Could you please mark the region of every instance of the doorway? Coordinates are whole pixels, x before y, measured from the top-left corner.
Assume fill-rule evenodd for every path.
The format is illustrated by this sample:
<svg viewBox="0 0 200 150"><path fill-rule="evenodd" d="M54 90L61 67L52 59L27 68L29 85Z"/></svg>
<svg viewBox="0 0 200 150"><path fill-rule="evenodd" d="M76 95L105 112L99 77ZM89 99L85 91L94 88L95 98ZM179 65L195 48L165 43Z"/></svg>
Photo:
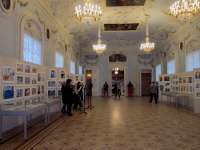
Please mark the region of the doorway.
<svg viewBox="0 0 200 150"><path fill-rule="evenodd" d="M125 79L124 72L125 74L124 70L120 69L119 68L116 72L116 69L113 69L112 72L112 90L114 86L114 85L118 85L117 86L121 91L122 96L124 96L125 92L125 81L124 83ZM113 92L112 93L113 95Z"/></svg>
<svg viewBox="0 0 200 150"><path fill-rule="evenodd" d="M152 74L151 72L142 72L141 75L141 96L149 96L150 94L150 88L151 84Z"/></svg>

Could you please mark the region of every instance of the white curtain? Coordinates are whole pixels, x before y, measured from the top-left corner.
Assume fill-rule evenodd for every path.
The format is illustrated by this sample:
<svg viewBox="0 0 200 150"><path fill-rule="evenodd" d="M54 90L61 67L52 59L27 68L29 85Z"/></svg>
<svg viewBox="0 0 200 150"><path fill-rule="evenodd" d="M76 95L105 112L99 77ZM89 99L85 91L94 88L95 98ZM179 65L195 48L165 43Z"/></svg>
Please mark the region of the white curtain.
<svg viewBox="0 0 200 150"><path fill-rule="evenodd" d="M186 64L185 68L186 72L188 72L192 71L196 68L200 68L200 50L196 51L194 51L187 54L186 59Z"/></svg>
<svg viewBox="0 0 200 150"><path fill-rule="evenodd" d="M76 66L74 61L70 61L70 72L71 74L75 74L76 70Z"/></svg>
<svg viewBox="0 0 200 150"><path fill-rule="evenodd" d="M161 74L161 64L157 64L159 65L156 65L155 69L156 77L156 81L159 81L159 78Z"/></svg>
<svg viewBox="0 0 200 150"><path fill-rule="evenodd" d="M83 73L83 67L81 66L79 66L79 75L82 75Z"/></svg>
<svg viewBox="0 0 200 150"><path fill-rule="evenodd" d="M175 74L175 59L173 59L169 61L167 63L167 74Z"/></svg>
<svg viewBox="0 0 200 150"><path fill-rule="evenodd" d="M42 62L42 52L41 41L33 37L29 34L28 33L24 33L24 37L23 50L23 55L24 61L36 64L41 64Z"/></svg>
<svg viewBox="0 0 200 150"><path fill-rule="evenodd" d="M60 52L56 52L55 57L55 66L58 68L64 68L64 57Z"/></svg>

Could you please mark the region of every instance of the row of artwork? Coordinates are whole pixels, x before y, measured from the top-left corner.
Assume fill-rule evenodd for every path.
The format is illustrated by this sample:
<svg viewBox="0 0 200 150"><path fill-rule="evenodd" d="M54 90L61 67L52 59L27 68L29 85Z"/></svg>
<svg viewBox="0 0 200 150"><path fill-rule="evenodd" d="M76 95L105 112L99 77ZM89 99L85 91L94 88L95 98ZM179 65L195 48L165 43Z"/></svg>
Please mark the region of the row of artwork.
<svg viewBox="0 0 200 150"><path fill-rule="evenodd" d="M34 97L38 96L46 94L45 93L45 87L44 85L40 86L41 85L30 87L16 87L12 85L4 85L3 88L3 99L6 100L11 100L15 98L18 99L20 99L24 97Z"/></svg>
<svg viewBox="0 0 200 150"><path fill-rule="evenodd" d="M160 91L165 92L174 92L182 94L191 94L198 98L200 98L200 70L198 69L197 69L192 72L179 74L171 75L162 75L160 78Z"/></svg>

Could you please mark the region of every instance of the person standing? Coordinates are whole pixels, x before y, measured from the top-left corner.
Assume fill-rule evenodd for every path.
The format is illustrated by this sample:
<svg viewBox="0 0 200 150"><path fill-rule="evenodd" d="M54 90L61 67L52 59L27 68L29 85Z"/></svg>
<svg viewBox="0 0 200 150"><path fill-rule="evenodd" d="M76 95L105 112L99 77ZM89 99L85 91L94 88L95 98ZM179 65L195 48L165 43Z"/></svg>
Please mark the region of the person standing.
<svg viewBox="0 0 200 150"><path fill-rule="evenodd" d="M103 95L108 97L108 89L109 87L107 82L105 82L103 86L104 93L105 94Z"/></svg>
<svg viewBox="0 0 200 150"><path fill-rule="evenodd" d="M118 88L116 82L113 86L113 93L116 100L118 93Z"/></svg>
<svg viewBox="0 0 200 150"><path fill-rule="evenodd" d="M92 105L92 90L93 86L92 81L87 81L86 86L86 94L88 102L88 106L91 110L93 106Z"/></svg>
<svg viewBox="0 0 200 150"><path fill-rule="evenodd" d="M67 107L67 114L70 116L72 116L71 108L73 103L74 95L72 81L71 79L67 79L66 83L65 94L65 99Z"/></svg>
<svg viewBox="0 0 200 150"><path fill-rule="evenodd" d="M62 83L61 87L62 99L63 106L61 110L62 113L66 113L66 104L67 106L66 100L66 98L67 100L65 91L66 87L66 83Z"/></svg>
<svg viewBox="0 0 200 150"><path fill-rule="evenodd" d="M150 89L150 102L151 104L154 98L156 105L158 102L158 92L157 94L158 90L158 87L155 82L152 82Z"/></svg>

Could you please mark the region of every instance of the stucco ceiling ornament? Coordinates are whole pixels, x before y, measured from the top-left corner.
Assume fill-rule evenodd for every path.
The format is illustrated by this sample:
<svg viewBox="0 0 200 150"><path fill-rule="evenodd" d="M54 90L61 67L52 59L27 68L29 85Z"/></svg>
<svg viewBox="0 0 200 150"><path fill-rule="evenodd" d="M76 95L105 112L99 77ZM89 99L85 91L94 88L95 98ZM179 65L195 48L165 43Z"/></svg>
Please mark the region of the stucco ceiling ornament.
<svg viewBox="0 0 200 150"><path fill-rule="evenodd" d="M98 55L94 55L90 54L91 55L85 55L85 62L90 65L97 65L98 61Z"/></svg>
<svg viewBox="0 0 200 150"><path fill-rule="evenodd" d="M1 12L5 15L11 15L13 13L15 6L15 0L0 0L0 8Z"/></svg>
<svg viewBox="0 0 200 150"><path fill-rule="evenodd" d="M17 0L17 3L21 6L19 7L24 7L28 6L29 2L28 0Z"/></svg>
<svg viewBox="0 0 200 150"><path fill-rule="evenodd" d="M139 53L137 59L139 63L145 65L152 64L153 62L153 56L154 55L150 54L141 53L140 55Z"/></svg>

